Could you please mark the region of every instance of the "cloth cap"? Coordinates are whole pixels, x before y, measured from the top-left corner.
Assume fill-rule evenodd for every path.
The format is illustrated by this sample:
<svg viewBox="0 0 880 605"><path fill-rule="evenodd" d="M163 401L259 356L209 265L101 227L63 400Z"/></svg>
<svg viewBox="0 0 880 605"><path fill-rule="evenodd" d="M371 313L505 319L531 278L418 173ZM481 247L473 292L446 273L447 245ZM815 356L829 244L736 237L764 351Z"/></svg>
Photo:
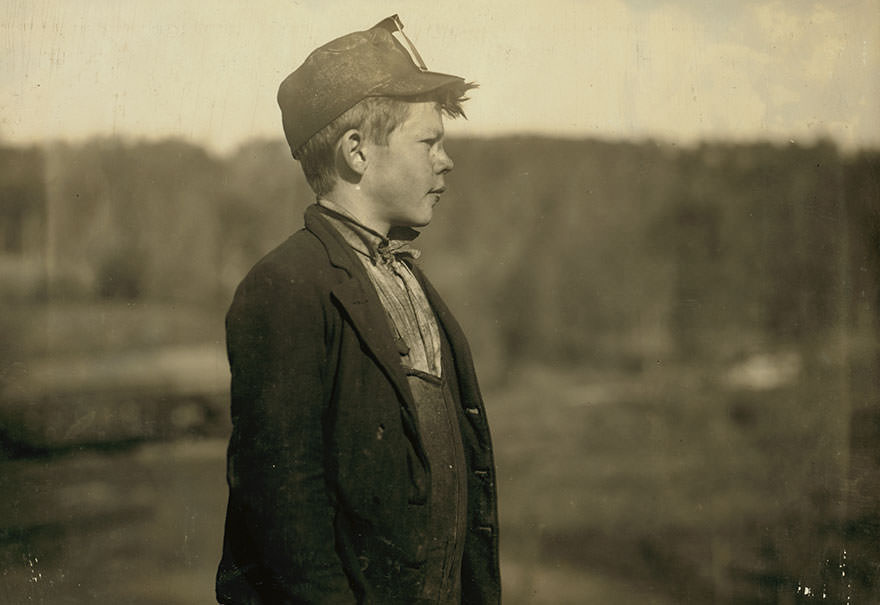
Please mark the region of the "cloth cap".
<svg viewBox="0 0 880 605"><path fill-rule="evenodd" d="M451 84L464 84L464 79L457 76L428 71L415 48L402 32L403 26L397 15L392 15L368 30L349 33L322 46L311 52L302 65L286 77L279 87L277 98L281 110L283 127L287 141L294 155L309 138L364 98L371 96L405 97L424 94ZM400 31L410 50L393 36Z"/></svg>

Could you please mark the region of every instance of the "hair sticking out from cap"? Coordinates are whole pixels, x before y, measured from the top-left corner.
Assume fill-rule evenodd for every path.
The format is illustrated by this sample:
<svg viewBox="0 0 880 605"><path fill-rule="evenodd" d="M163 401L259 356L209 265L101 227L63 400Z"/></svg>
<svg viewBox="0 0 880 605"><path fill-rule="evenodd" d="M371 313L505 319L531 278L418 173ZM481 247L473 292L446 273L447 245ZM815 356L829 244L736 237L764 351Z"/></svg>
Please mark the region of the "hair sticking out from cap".
<svg viewBox="0 0 880 605"><path fill-rule="evenodd" d="M479 84L472 82L464 82L459 84L457 83L449 85L443 90L437 92L446 93L446 97L440 101L440 108L451 118L462 117L468 119L463 109L463 103L470 99L466 94L471 90L479 88Z"/></svg>
<svg viewBox="0 0 880 605"><path fill-rule="evenodd" d="M466 94L471 90L479 88L479 84L472 82L468 82L460 81L447 84L436 89L421 94L403 97L397 97L400 101L413 103L422 102L434 102L446 116L452 119L460 117L467 119L466 113L463 108L463 104L470 99Z"/></svg>

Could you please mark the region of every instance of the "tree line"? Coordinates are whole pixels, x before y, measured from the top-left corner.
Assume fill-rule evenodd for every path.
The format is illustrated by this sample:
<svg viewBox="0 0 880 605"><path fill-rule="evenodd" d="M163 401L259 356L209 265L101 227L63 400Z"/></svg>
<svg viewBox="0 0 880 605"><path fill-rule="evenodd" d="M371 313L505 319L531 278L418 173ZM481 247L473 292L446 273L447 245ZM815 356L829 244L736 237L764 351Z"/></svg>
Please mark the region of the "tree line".
<svg viewBox="0 0 880 605"><path fill-rule="evenodd" d="M827 140L808 145L706 143L689 149L655 142L619 142L515 137L451 140L447 146L457 165L433 223L419 239L429 273L479 342L490 343L506 360L604 360L637 366L659 356L729 358L754 348L819 343L842 331L877 345L880 287L880 151L843 153ZM314 199L283 141L253 141L222 157L181 139L152 142L98 139L79 144L55 144L37 148L2 147L0 258L40 257L37 287L20 291L19 300L158 300L226 308L238 280L260 256L301 226L301 214Z"/></svg>

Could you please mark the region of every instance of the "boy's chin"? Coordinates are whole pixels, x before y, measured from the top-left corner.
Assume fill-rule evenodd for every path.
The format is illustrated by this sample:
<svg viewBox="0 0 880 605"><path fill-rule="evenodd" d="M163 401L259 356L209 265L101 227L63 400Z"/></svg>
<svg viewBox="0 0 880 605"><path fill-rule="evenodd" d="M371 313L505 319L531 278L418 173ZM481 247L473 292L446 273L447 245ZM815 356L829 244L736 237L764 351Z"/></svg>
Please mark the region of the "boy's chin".
<svg viewBox="0 0 880 605"><path fill-rule="evenodd" d="M433 209L428 209L428 210L418 215L409 216L400 222L398 226L414 228L419 228L427 226L431 221L433 217Z"/></svg>

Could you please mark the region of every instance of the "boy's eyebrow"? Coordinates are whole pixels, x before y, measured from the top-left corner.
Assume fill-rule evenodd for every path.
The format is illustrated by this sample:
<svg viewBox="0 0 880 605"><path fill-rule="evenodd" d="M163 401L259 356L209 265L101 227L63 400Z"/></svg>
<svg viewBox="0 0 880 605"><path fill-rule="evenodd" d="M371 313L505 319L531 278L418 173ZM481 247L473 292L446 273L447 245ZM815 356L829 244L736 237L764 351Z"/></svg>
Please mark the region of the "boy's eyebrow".
<svg viewBox="0 0 880 605"><path fill-rule="evenodd" d="M444 128L427 128L417 132L418 138L423 139L438 139L442 138L445 134Z"/></svg>

